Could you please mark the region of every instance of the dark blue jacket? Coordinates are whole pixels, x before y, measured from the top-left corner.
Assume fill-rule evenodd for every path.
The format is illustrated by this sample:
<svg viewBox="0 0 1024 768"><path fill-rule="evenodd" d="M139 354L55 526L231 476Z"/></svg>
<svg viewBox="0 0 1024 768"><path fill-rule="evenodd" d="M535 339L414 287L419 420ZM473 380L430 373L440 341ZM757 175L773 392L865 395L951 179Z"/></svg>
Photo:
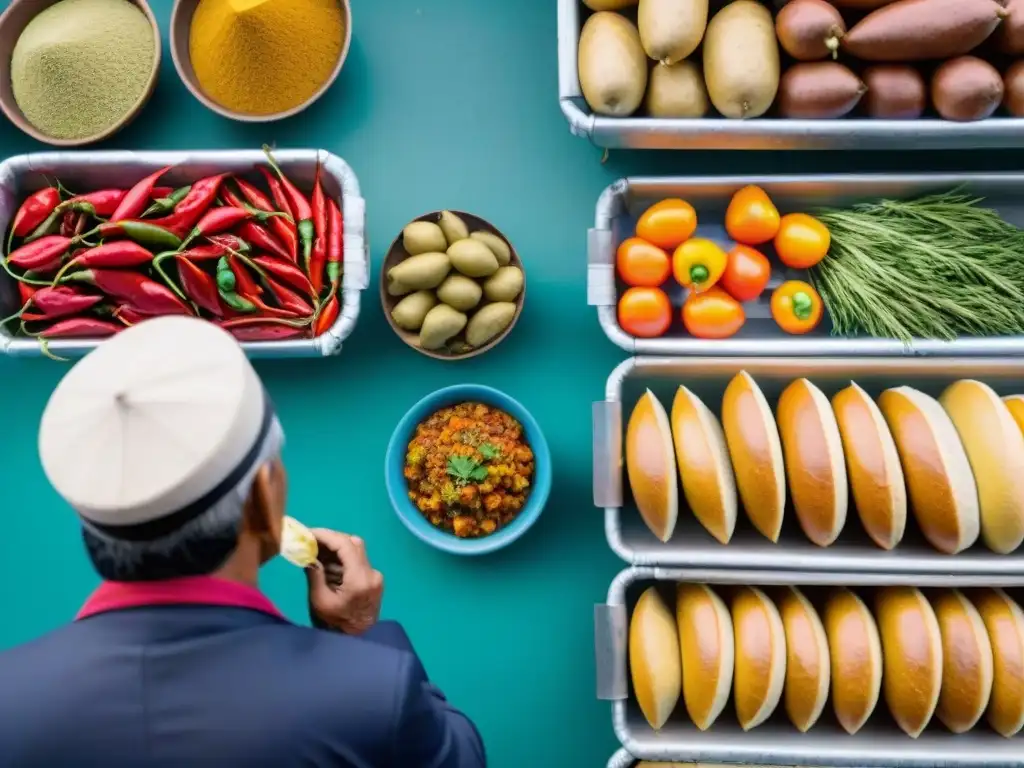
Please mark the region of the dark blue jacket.
<svg viewBox="0 0 1024 768"><path fill-rule="evenodd" d="M354 637L293 625L280 618L246 608L174 605L111 611L74 622L31 643L0 654L0 768L110 768L215 766L219 768L485 768L483 743L470 720L451 706L430 682L404 630L394 622L382 622L364 636Z"/></svg>

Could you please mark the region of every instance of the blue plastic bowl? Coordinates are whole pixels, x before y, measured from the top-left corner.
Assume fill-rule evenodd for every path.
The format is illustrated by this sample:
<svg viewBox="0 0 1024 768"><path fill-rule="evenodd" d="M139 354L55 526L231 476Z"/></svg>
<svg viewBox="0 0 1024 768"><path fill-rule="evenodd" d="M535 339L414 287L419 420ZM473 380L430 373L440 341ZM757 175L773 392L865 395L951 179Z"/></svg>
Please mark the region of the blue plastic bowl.
<svg viewBox="0 0 1024 768"><path fill-rule="evenodd" d="M517 401L501 391L483 385L461 384L437 390L416 403L399 422L388 444L385 461L385 477L389 498L400 520L418 538L439 550L460 555L477 555L489 553L505 547L523 535L535 522L546 504L551 488L552 472L550 451L539 425L527 410ZM511 523L488 536L480 538L460 538L433 526L408 498L408 485L403 473L407 448L417 426L437 410L464 402L480 402L504 411L517 420L523 427L526 439L535 456L535 468L532 489L524 507Z"/></svg>

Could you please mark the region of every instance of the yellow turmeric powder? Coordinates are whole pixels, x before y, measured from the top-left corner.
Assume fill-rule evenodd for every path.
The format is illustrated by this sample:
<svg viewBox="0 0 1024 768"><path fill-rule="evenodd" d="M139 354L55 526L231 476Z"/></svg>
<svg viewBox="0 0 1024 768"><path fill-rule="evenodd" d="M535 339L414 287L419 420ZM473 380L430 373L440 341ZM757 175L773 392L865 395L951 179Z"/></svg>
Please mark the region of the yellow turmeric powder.
<svg viewBox="0 0 1024 768"><path fill-rule="evenodd" d="M230 110L255 115L265 115L288 110L301 104L314 95L330 77L340 55L344 37L344 18L338 0L200 0L193 15L190 30L190 59L198 82L207 97Z"/></svg>

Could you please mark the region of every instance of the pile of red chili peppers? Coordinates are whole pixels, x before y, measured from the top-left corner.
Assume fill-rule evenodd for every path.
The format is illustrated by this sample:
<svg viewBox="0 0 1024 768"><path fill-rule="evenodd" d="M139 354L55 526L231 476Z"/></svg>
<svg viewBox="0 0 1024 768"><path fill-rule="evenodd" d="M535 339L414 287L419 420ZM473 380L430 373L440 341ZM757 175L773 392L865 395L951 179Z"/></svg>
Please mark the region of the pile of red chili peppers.
<svg viewBox="0 0 1024 768"><path fill-rule="evenodd" d="M220 325L242 341L269 341L315 337L329 330L338 318L343 257L343 217L339 202L325 194L318 164L311 194L307 197L281 170L266 146L267 165L256 168L270 195L246 178L220 173L179 188L157 186L170 167L160 169L128 189L106 189L72 196L58 183L33 193L21 205L12 221L2 266L17 282L22 307L3 323L19 323L19 333L44 340L64 338L103 338L153 316L180 314L201 317Z"/></svg>

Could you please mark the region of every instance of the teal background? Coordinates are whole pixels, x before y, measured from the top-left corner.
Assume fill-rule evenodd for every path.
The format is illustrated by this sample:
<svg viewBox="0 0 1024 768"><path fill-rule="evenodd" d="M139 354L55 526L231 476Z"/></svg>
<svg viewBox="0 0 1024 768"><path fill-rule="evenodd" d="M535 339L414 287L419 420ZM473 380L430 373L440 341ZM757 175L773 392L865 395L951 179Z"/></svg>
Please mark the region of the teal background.
<svg viewBox="0 0 1024 768"><path fill-rule="evenodd" d="M353 0L354 36L349 59L335 87L308 112L280 124L236 125L205 110L180 83L172 66L166 36L172 2L155 0L154 9L164 31L164 64L156 94L139 119L103 147L144 149L257 147L267 141L282 147L321 147L345 157L359 176L366 202L373 263L379 269L385 247L407 221L431 209L456 208L474 212L498 225L516 246L526 265L529 293L521 321L501 347L475 360L450 364L426 359L402 344L383 321L375 273L355 333L338 358L259 363L287 430L286 460L291 479L290 513L310 524L333 527L365 537L372 561L386 576L385 613L404 622L436 682L479 723L494 768L603 766L615 747L608 706L594 699L592 611L620 566L605 544L601 513L592 507L590 402L602 398L606 377L623 354L606 340L585 297L585 244L597 197L605 186L622 175L901 170L1005 169L1021 166L1022 153L615 153L602 165L600 150L570 135L557 103L555 4L549 0ZM383 481L383 455L393 427L415 400L438 387L471 380L504 389L532 411L546 433L554 458L554 488L536 528L505 552L477 559L457 558L430 550L402 527L388 504ZM74 517L47 485L36 454L36 425L49 394L66 367L53 361L0 359L0 392L6 411L0 425L0 649L24 642L67 621L97 581L83 554ZM300 572L277 562L268 568L262 585L279 606L296 621L305 621L305 582ZM5 155L44 149L2 121L0 147Z"/></svg>

